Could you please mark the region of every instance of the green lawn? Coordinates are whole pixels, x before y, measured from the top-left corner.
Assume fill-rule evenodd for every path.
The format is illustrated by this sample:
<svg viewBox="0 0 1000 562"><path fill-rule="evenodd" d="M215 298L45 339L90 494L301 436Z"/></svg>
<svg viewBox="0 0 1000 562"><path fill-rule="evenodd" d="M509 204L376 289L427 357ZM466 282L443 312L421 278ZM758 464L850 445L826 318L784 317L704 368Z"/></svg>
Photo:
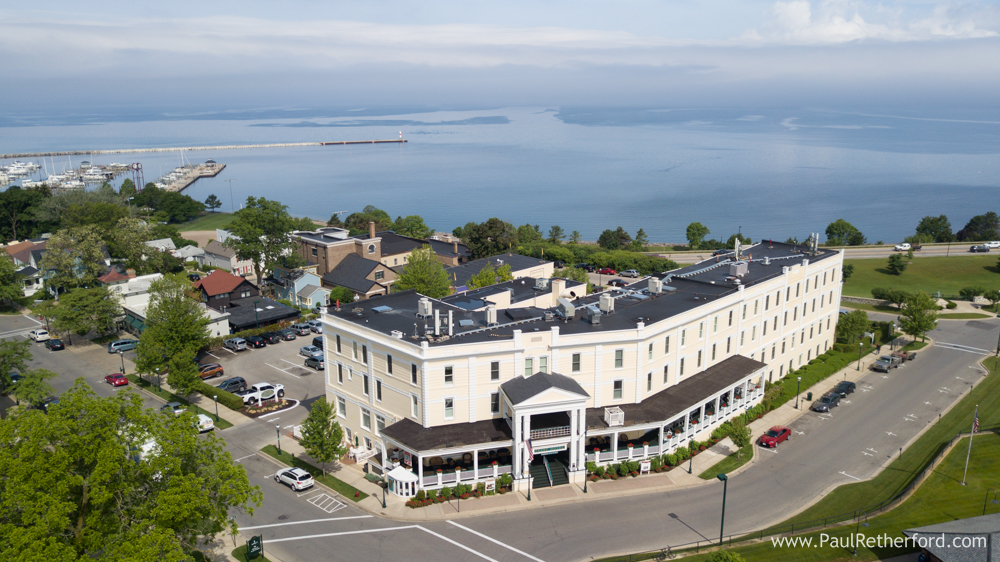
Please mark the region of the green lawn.
<svg viewBox="0 0 1000 562"><path fill-rule="evenodd" d="M972 319L991 318L995 316L993 315L983 314L977 313L941 313L938 318L945 319Z"/></svg>
<svg viewBox="0 0 1000 562"><path fill-rule="evenodd" d="M279 455L277 448L271 445L266 445L261 451L287 465L304 469L310 473L316 481L338 492L344 497L357 502L369 496L368 495L347 483L331 475L323 476L322 470L292 455L286 451L282 451Z"/></svg>
<svg viewBox="0 0 1000 562"><path fill-rule="evenodd" d="M216 417L215 412L211 412L193 404L184 398L162 389L158 389L155 385L148 382L152 377L141 379L138 374L126 375L131 384L135 385L170 402L176 401L188 405L190 410L197 414L205 414L212 418L217 429L223 430L233 426L233 424L224 418L219 417L218 421L214 421Z"/></svg>
<svg viewBox="0 0 1000 562"><path fill-rule="evenodd" d="M218 228L225 228L235 219L234 214L217 212L218 213L207 213L191 221L183 223L179 223L175 225L180 232L191 231L203 231L214 230Z"/></svg>
<svg viewBox="0 0 1000 562"><path fill-rule="evenodd" d="M857 309L875 312L897 315L901 314L901 310L892 305L872 305L870 304L841 301L840 306L844 308Z"/></svg>
<svg viewBox="0 0 1000 562"><path fill-rule="evenodd" d="M915 257L901 276L890 275L886 269L887 259L874 259L844 260L845 265L854 265L854 273L844 285L844 295L870 298L872 287L888 287L912 291L923 291L933 296L940 290L942 297L956 297L962 287L977 285L991 289L1000 288L1000 271L997 267L997 256L966 256L954 257Z"/></svg>
<svg viewBox="0 0 1000 562"><path fill-rule="evenodd" d="M729 473L744 465L752 459L754 454L755 445L752 441L750 444L741 449L739 457L735 452L731 454L700 474L699 478L706 480L710 480L716 478L719 473Z"/></svg>

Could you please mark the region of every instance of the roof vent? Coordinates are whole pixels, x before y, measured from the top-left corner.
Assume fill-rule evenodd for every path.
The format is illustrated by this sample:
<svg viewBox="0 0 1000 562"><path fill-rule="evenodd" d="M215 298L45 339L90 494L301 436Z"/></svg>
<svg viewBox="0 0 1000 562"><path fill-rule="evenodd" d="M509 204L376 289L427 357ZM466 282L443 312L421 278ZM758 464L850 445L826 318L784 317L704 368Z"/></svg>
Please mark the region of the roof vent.
<svg viewBox="0 0 1000 562"><path fill-rule="evenodd" d="M604 422L610 427L624 426L624 413L619 407L615 406L616 407L605 408Z"/></svg>
<svg viewBox="0 0 1000 562"><path fill-rule="evenodd" d="M475 324L473 320L469 319L462 319L458 321L459 325L459 326L465 328L469 328L474 327Z"/></svg>
<svg viewBox="0 0 1000 562"><path fill-rule="evenodd" d="M381 306L376 306L372 308L373 312L378 314L390 312L393 310L391 307L383 305L379 305Z"/></svg>
<svg viewBox="0 0 1000 562"><path fill-rule="evenodd" d="M394 338L398 339L402 339L404 334L400 331L398 330L392 330L390 335Z"/></svg>
<svg viewBox="0 0 1000 562"><path fill-rule="evenodd" d="M729 269L729 273L731 276L740 277L747 275L748 271L748 264L744 261L739 261L741 262L731 263Z"/></svg>
<svg viewBox="0 0 1000 562"><path fill-rule="evenodd" d="M599 299L599 303L600 311L604 313L612 313L614 310L614 299L610 294L606 293L601 295Z"/></svg>
<svg viewBox="0 0 1000 562"><path fill-rule="evenodd" d="M593 325L599 325L602 314L600 310L592 308L587 308L590 323Z"/></svg>
<svg viewBox="0 0 1000 562"><path fill-rule="evenodd" d="M422 297L418 302L418 308L417 315L421 317L428 317L432 315L432 305L430 299L426 297Z"/></svg>
<svg viewBox="0 0 1000 562"><path fill-rule="evenodd" d="M543 314L544 321L549 322L553 321L555 316L555 313L551 311L546 310Z"/></svg>
<svg viewBox="0 0 1000 562"><path fill-rule="evenodd" d="M770 258L767 256L765 256L764 261L764 265L770 265Z"/></svg>
<svg viewBox="0 0 1000 562"><path fill-rule="evenodd" d="M497 311L495 303L490 303L487 305L486 316L486 322L488 326L496 325L498 323L497 318Z"/></svg>

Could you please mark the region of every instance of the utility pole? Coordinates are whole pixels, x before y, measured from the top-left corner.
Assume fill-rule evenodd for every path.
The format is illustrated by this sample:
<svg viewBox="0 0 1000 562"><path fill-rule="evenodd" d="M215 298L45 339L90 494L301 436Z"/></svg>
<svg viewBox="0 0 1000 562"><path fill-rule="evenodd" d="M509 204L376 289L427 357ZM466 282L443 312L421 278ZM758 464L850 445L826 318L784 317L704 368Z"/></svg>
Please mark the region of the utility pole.
<svg viewBox="0 0 1000 562"><path fill-rule="evenodd" d="M225 181L229 183L230 190L231 196L231 212L235 212L234 198L233 196L232 185L232 181L236 181L233 179L226 179Z"/></svg>

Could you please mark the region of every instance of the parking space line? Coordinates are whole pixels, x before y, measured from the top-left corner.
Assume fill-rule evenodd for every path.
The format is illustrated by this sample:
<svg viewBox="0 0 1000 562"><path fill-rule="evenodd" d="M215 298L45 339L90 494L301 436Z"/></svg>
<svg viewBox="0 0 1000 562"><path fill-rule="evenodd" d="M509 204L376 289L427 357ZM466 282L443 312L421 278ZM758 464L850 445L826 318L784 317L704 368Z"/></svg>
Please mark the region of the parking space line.
<svg viewBox="0 0 1000 562"><path fill-rule="evenodd" d="M219 358L219 357L209 352L206 352L206 355L208 355L218 360Z"/></svg>
<svg viewBox="0 0 1000 562"><path fill-rule="evenodd" d="M857 481L859 481L862 479L851 475L850 475L843 471L841 471L840 474L853 479Z"/></svg>
<svg viewBox="0 0 1000 562"><path fill-rule="evenodd" d="M537 562L544 562L543 560L515 548L486 535L449 520L448 523L454 526L476 535L487 540L524 556Z"/></svg>
<svg viewBox="0 0 1000 562"><path fill-rule="evenodd" d="M257 455L254 453L234 460L234 462L239 462L246 459Z"/></svg>
<svg viewBox="0 0 1000 562"><path fill-rule="evenodd" d="M313 496L307 502L328 513L333 513L342 509L347 508L345 504L337 500L332 496L324 493Z"/></svg>
<svg viewBox="0 0 1000 562"><path fill-rule="evenodd" d="M306 524L335 521L368 518L372 518L375 516L369 515L362 515L358 516L350 516L335 518L327 518L302 521L271 524L239 528L239 531L246 531L284 526Z"/></svg>
<svg viewBox="0 0 1000 562"><path fill-rule="evenodd" d="M285 370L274 366L268 363L264 364L283 373L289 376L291 376L295 378L301 378L300 376L289 373Z"/></svg>
<svg viewBox="0 0 1000 562"><path fill-rule="evenodd" d="M390 531L413 529L423 529L416 525L384 528L350 531L330 533L293 537L270 539L266 542L274 543L308 539L359 534L372 533Z"/></svg>

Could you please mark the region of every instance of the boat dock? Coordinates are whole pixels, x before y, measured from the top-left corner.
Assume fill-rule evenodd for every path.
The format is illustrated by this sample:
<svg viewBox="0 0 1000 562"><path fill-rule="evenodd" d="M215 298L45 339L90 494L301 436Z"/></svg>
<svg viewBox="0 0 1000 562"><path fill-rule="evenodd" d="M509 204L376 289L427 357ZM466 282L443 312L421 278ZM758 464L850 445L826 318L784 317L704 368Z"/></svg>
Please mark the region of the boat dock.
<svg viewBox="0 0 1000 562"><path fill-rule="evenodd" d="M210 161L202 164L185 166L176 169L153 184L167 191L180 192L188 187L200 178L208 178L217 176L226 166L225 164L217 163Z"/></svg>
<svg viewBox="0 0 1000 562"><path fill-rule="evenodd" d="M151 153L176 152L199 150L226 150L247 149L278 148L314 146L369 144L407 143L406 139L377 140L343 141L258 144L179 147L141 148L59 151L26 153L0 154L0 159L31 158L58 156L91 155L100 154Z"/></svg>

